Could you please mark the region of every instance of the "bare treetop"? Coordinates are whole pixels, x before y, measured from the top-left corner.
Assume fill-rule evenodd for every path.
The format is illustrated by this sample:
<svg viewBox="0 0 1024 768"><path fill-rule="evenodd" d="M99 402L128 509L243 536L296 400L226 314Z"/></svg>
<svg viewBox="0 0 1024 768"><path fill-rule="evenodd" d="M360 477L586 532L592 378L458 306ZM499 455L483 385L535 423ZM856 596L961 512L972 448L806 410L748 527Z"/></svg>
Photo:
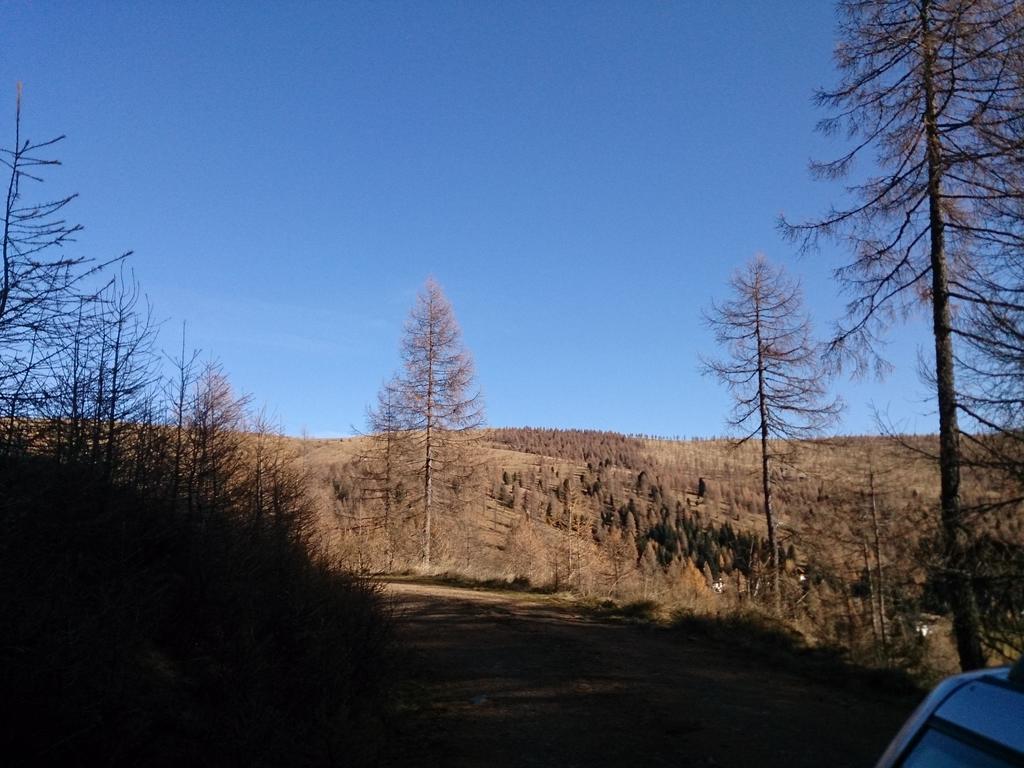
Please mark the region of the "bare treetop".
<svg viewBox="0 0 1024 768"><path fill-rule="evenodd" d="M440 286L433 278L429 278L419 295L407 321L402 342L402 356L404 372L401 378L401 388L404 396L405 426L410 429L439 428L448 431L459 431L478 427L483 421L482 399L479 391L473 391L475 372L472 357L463 345L461 331L451 306Z"/></svg>
<svg viewBox="0 0 1024 768"><path fill-rule="evenodd" d="M759 433L764 420L770 438L799 439L816 435L836 422L841 405L838 399L829 400L821 362L822 346L812 339L810 319L804 311L801 284L758 254L744 267L736 271L729 282L733 296L721 303L713 302L704 319L728 356L724 359L702 358L704 370L724 382L734 398L734 407L728 422L746 440ZM769 405L762 414L761 396Z"/></svg>
<svg viewBox="0 0 1024 768"><path fill-rule="evenodd" d="M782 221L782 231L806 250L816 248L822 236L846 244L854 257L834 273L850 297L845 318L836 326L831 348L863 371L871 364L881 371L890 366L878 356L881 334L934 295L932 243L942 242L950 288L968 298L970 277L985 261L1024 244L1019 227L1022 135L1020 123L1024 96L1021 55L1024 13L1016 0L847 0L839 3L839 38L835 58L842 80L833 88L819 90L815 101L832 113L818 123L819 131L851 139L851 147L833 160L811 164L813 175L828 180L849 179L858 160L878 169L847 187L852 202L844 207L832 207L819 219L796 223Z"/></svg>

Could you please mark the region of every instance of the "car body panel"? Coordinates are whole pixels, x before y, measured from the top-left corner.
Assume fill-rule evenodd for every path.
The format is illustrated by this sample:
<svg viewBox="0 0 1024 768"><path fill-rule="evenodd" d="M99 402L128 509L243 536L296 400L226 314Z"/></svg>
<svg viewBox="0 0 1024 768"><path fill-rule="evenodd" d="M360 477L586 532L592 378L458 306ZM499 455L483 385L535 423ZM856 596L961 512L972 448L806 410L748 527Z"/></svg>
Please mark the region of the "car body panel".
<svg viewBox="0 0 1024 768"><path fill-rule="evenodd" d="M1012 678L1009 668L979 670L951 677L941 682L918 707L904 725L876 764L876 768L893 768L904 764L917 766L916 757L907 760L923 740L929 742L922 747L927 749L931 742L961 738L969 739L983 746L989 746L1011 762L998 764L1024 765L1024 686L1014 682L1018 671L1014 670ZM937 731L945 731L945 736L932 735Z"/></svg>
<svg viewBox="0 0 1024 768"><path fill-rule="evenodd" d="M934 715L1016 751L1024 753L1024 693L1005 684L1000 684L987 677L969 681L937 708Z"/></svg>

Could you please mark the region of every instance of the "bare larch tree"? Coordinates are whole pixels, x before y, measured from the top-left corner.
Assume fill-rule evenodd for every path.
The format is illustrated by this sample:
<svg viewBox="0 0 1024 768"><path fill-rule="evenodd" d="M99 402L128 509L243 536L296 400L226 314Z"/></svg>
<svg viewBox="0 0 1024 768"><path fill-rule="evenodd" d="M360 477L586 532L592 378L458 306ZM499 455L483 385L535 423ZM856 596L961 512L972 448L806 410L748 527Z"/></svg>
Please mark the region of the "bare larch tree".
<svg viewBox="0 0 1024 768"><path fill-rule="evenodd" d="M461 457L458 438L483 423L483 399L474 385L474 368L471 356L462 343L461 332L450 304L436 281L429 279L418 296L405 326L401 347L403 370L398 379L398 391L403 424L408 433L411 449L418 458L418 473L422 482L424 525L423 559L428 568L431 561L431 529L438 478L458 474Z"/></svg>
<svg viewBox="0 0 1024 768"><path fill-rule="evenodd" d="M852 360L861 372L871 363L884 371L877 344L887 330L922 302L929 306L934 338L934 372L939 418L943 574L954 615L954 629L962 668L982 667L984 658L979 639L979 615L967 557L969 537L960 491L962 461L954 348L957 303L980 297L971 276L992 273L985 265L1020 243L1008 221L1019 220L1021 131L1021 51L1024 14L1017 0L845 0L839 3L838 86L818 93L817 102L833 113L818 126L826 134L844 133L851 147L834 161L812 164L812 172L824 179L845 179L862 159L879 169L871 176L846 188L852 203L817 220L796 224L782 222L783 231L809 250L824 236L849 245L853 259L835 272L850 297L845 318L837 326L832 345L837 360Z"/></svg>
<svg viewBox="0 0 1024 768"><path fill-rule="evenodd" d="M810 322L802 307L802 296L799 284L759 254L733 276L730 282L733 297L722 303L713 303L704 318L727 355L722 359L702 359L704 373L714 376L727 386L735 401L728 425L740 433L738 444L758 436L761 444L762 491L769 546L769 561L776 611L781 613L780 567L772 491L772 465L782 449L771 441L792 441L814 437L835 423L842 406L838 398L829 399L826 387L827 377L821 367L821 346L812 339Z"/></svg>

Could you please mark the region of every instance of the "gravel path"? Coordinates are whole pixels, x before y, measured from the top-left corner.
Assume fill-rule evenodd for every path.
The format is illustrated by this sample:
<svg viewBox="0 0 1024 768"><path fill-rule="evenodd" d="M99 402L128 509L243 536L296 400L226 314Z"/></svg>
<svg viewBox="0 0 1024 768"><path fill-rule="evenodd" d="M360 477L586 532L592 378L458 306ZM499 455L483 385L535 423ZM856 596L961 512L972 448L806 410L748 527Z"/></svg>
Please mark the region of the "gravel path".
<svg viewBox="0 0 1024 768"><path fill-rule="evenodd" d="M415 680L404 696L412 712L390 759L394 764L456 766L709 766L767 768L871 766L915 702L857 688L833 688L788 671L775 669L735 648L718 647L710 640L648 627L591 619L553 598L399 582L388 583L399 637L410 650Z"/></svg>

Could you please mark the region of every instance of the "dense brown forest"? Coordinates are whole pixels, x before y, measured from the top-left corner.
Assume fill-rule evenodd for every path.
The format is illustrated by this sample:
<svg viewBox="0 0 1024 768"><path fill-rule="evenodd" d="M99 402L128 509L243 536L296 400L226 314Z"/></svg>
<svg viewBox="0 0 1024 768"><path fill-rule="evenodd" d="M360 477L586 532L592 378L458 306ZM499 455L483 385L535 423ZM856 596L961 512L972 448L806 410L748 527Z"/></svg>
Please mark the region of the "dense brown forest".
<svg viewBox="0 0 1024 768"><path fill-rule="evenodd" d="M767 544L760 500L759 449L722 440L669 441L579 430L491 429L474 433L468 442L475 470L472 481L460 484L456 500L435 518L433 570L575 592L588 597L656 601L666 607L711 615L766 610ZM859 661L943 670L955 668L955 657L948 641L948 605L929 576L934 565L937 471L932 456L934 437L833 439L786 449L790 461L776 469L785 622L804 633L808 641L844 647ZM413 479L396 476L387 518L378 492L369 492L377 437L335 441L305 441L299 445L321 504L324 528L341 554L367 571L421 569L422 533L416 509L403 503ZM969 474L964 503L975 509L980 557L976 582L986 607L986 642L994 658L1013 656L1020 648L1019 546L1024 540L1024 524L1017 505L989 506L1008 491L995 478Z"/></svg>

